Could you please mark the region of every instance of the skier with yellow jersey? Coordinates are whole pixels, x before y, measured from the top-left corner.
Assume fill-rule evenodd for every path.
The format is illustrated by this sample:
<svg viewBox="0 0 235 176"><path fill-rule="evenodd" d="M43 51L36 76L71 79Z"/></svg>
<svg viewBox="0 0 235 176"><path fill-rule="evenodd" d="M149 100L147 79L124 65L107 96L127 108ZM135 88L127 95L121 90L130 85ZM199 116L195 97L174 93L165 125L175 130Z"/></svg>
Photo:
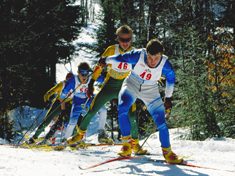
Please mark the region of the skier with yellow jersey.
<svg viewBox="0 0 235 176"><path fill-rule="evenodd" d="M61 104L60 94L63 89L67 79L68 81L73 75L72 73L68 73L66 76L66 80L61 82L57 84L48 91L46 93L44 96L44 101L46 102L54 95L55 95L54 100L53 98L51 106L49 109L42 123L40 124L35 133L29 140L29 141L26 143L31 144L35 143L39 136L45 129L54 118L62 113L62 115L66 115L64 114L65 110L65 103L69 102L71 102L72 99L70 97L65 100L67 101L63 101L65 102ZM49 137L48 135L48 138L51 137L51 133ZM68 103L70 104L72 103Z"/></svg>
<svg viewBox="0 0 235 176"><path fill-rule="evenodd" d="M117 98L122 85L123 81L128 75L131 69L131 64L124 62L116 62L111 64L106 67L100 63L95 67L93 75L88 87L88 94L89 96L93 95L94 87L93 85L104 69L107 69L107 74L103 86L98 94L94 98L88 112L84 117L80 124L77 135L74 136L68 139L68 144L71 145L81 141L84 136L89 124L91 120L99 110L106 102L110 101L115 98ZM116 33L119 44L109 46L105 51L102 56L102 58L110 56L124 53L132 50L134 48L131 46L132 36L133 33L131 28L127 25L123 25L117 29ZM134 153L139 155L147 153L147 150L144 150L140 147L138 137L138 131L137 124L134 111L136 110L134 105L130 111L129 110L130 115L131 129L132 138L131 142L130 142Z"/></svg>

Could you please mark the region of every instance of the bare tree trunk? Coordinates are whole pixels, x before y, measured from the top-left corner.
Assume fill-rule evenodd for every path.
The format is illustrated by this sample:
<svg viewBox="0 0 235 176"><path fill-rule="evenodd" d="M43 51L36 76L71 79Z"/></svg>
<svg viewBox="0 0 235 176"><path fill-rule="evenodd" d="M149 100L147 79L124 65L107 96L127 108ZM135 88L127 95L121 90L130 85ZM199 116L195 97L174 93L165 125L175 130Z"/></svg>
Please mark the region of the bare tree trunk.
<svg viewBox="0 0 235 176"><path fill-rule="evenodd" d="M85 17L85 26L89 25L88 24L89 15L88 6L88 0L86 0L85 3L84 11L85 15L84 13Z"/></svg>
<svg viewBox="0 0 235 176"><path fill-rule="evenodd" d="M149 40L153 38L154 36L154 31L156 26L157 20L156 10L157 8L156 3L155 1L151 1L153 2L149 3L149 22L148 35L147 40Z"/></svg>
<svg viewBox="0 0 235 176"><path fill-rule="evenodd" d="M140 43L142 46L142 48L145 44L146 40L146 36L144 32L146 30L144 30L146 22L145 24L145 16L144 11L145 7L144 0L139 0L139 32L138 30L139 34Z"/></svg>

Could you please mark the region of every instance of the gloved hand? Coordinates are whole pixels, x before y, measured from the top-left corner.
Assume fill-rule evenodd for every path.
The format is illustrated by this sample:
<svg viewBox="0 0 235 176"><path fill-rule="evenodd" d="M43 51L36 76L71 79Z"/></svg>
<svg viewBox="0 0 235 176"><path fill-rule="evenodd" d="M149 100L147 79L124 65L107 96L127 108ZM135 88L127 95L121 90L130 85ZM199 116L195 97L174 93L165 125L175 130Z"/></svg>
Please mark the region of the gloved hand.
<svg viewBox="0 0 235 176"><path fill-rule="evenodd" d="M45 102L49 101L50 97L50 93L48 91L45 95L44 93L44 102Z"/></svg>
<svg viewBox="0 0 235 176"><path fill-rule="evenodd" d="M87 96L89 98L91 98L93 96L94 88L94 84L95 80L91 79L88 85Z"/></svg>
<svg viewBox="0 0 235 176"><path fill-rule="evenodd" d="M172 106L172 97L165 97L164 103L165 109L165 117L168 121L169 120L171 112Z"/></svg>
<svg viewBox="0 0 235 176"><path fill-rule="evenodd" d="M158 85L162 87L165 87L166 83L166 79L163 77L161 77L158 81Z"/></svg>
<svg viewBox="0 0 235 176"><path fill-rule="evenodd" d="M106 64L106 57L104 58L100 58L98 62L101 66L105 66Z"/></svg>
<svg viewBox="0 0 235 176"><path fill-rule="evenodd" d="M172 97L165 97L164 102L165 110L167 111L172 108Z"/></svg>

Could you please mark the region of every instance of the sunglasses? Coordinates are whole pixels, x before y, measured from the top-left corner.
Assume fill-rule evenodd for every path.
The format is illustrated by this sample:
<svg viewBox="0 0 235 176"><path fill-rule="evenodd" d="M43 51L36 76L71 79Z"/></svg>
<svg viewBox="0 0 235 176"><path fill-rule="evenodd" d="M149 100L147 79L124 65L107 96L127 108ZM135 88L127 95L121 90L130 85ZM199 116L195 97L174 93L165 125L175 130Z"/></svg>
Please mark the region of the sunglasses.
<svg viewBox="0 0 235 176"><path fill-rule="evenodd" d="M88 76L89 74L89 70L79 70L79 74L81 74L83 76Z"/></svg>
<svg viewBox="0 0 235 176"><path fill-rule="evenodd" d="M124 38L118 37L118 40L121 42L126 43L130 42L132 38Z"/></svg>

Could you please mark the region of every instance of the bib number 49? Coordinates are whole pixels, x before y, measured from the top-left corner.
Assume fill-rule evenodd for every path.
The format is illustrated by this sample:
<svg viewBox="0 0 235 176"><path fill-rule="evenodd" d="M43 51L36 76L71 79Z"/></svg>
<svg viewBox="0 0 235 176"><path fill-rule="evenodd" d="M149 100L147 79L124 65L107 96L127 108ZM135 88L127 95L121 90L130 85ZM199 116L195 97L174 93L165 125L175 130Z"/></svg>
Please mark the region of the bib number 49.
<svg viewBox="0 0 235 176"><path fill-rule="evenodd" d="M140 74L140 76L142 79L149 80L151 79L152 75L151 73L146 73L146 71L144 71L144 72Z"/></svg>

